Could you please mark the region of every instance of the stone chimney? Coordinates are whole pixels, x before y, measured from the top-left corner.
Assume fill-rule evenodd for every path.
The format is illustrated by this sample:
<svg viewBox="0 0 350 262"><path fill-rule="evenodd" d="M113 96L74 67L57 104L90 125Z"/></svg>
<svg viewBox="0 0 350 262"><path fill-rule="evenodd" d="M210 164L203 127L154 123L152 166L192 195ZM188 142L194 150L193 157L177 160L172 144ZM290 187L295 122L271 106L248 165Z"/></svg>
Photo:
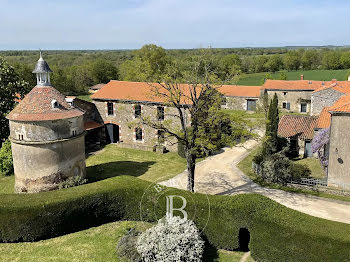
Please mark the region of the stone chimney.
<svg viewBox="0 0 350 262"><path fill-rule="evenodd" d="M300 80L304 80L304 75L301 75L300 78Z"/></svg>
<svg viewBox="0 0 350 262"><path fill-rule="evenodd" d="M332 79L332 84L336 84L337 83L337 79Z"/></svg>

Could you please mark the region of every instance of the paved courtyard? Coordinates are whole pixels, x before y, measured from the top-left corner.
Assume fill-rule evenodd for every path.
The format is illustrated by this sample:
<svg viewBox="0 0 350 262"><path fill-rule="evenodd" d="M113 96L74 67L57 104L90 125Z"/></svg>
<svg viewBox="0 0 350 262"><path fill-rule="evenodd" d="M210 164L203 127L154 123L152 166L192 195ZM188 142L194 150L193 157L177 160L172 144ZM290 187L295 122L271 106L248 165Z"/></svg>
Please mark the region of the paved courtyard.
<svg viewBox="0 0 350 262"><path fill-rule="evenodd" d="M243 144L232 148L224 148L222 152L207 159L197 164L195 176L195 191L209 194L228 195L232 195L244 193L259 193L289 208L314 216L326 219L350 224L350 202L339 201L301 194L291 193L276 189L263 188L255 183L242 172L236 165L249 154L249 150L259 143L254 140L249 140ZM186 189L187 183L187 172L186 171L170 179L159 184L182 189Z"/></svg>

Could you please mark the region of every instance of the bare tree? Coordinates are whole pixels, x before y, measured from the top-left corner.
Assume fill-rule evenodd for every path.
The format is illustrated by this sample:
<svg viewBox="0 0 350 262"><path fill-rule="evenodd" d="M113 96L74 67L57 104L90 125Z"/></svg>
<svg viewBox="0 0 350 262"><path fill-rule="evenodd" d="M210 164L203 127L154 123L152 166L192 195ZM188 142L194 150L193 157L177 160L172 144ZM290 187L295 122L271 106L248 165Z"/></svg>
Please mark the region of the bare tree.
<svg viewBox="0 0 350 262"><path fill-rule="evenodd" d="M183 144L187 163L188 179L187 189L194 193L194 184L195 166L197 157L198 147L205 147L208 141L198 141L198 139L203 133L210 132L211 129L203 130L201 122L204 116L211 117L213 122L220 121L220 116L212 112L209 115L209 110L217 100L213 99L215 97L219 99L219 109L221 105L222 98L217 91L223 83L214 85L213 81L219 81L213 69L213 61L210 59L201 59L191 64L191 70L185 75L181 72L177 66L173 64L168 70L168 74L156 83L148 83L152 90L152 94L162 101L163 104L176 109L171 116L178 120L179 125L175 126L164 121L160 121L144 117L142 117L142 122L147 125L155 129L159 130L166 135L167 141L176 141Z"/></svg>

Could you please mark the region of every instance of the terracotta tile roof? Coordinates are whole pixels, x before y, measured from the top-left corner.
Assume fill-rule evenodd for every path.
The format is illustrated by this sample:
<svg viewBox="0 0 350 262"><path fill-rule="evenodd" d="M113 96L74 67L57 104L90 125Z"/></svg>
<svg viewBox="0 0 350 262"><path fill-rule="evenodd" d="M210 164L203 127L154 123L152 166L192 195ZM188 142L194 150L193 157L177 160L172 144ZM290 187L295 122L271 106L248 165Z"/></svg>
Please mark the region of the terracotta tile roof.
<svg viewBox="0 0 350 262"><path fill-rule="evenodd" d="M269 80L268 78L262 87L263 89L272 90L304 90L311 91L316 90L324 86L325 82L321 81L303 80L292 80L294 81L286 80Z"/></svg>
<svg viewBox="0 0 350 262"><path fill-rule="evenodd" d="M349 95L345 95L339 98L335 104L329 108L329 112L331 113L335 112L339 112L350 113L350 93Z"/></svg>
<svg viewBox="0 0 350 262"><path fill-rule="evenodd" d="M84 130L90 130L98 128L103 126L103 124L101 124L95 121L90 120L85 122L84 123Z"/></svg>
<svg viewBox="0 0 350 262"><path fill-rule="evenodd" d="M296 136L303 140L310 140L313 138L314 132L314 128L316 127L317 123L318 117L310 116L288 115L284 115L280 120L278 128L278 134L279 136L287 138Z"/></svg>
<svg viewBox="0 0 350 262"><path fill-rule="evenodd" d="M331 114L329 112L329 108L331 107L324 107L320 114L318 119L316 128L320 128L321 129L325 128L329 128L331 124Z"/></svg>
<svg viewBox="0 0 350 262"><path fill-rule="evenodd" d="M14 109L7 115L7 119L11 120L24 121L39 121L54 120L70 118L80 116L81 116L85 113L80 110L75 108L67 103L64 96L58 91L54 88L50 86L37 86L32 89ZM55 100L58 102L59 106L58 108L52 108L52 101Z"/></svg>
<svg viewBox="0 0 350 262"><path fill-rule="evenodd" d="M147 102L160 103L164 103L168 102L164 96L156 94L156 89L159 93L166 94L167 92L161 85L157 83L134 82L112 80L98 91L90 96L94 100L98 99L105 100L113 100L132 101ZM188 84L179 84L178 86L182 91L184 95L180 103L188 105L192 103L190 98L190 90Z"/></svg>
<svg viewBox="0 0 350 262"><path fill-rule="evenodd" d="M226 96L243 97L259 97L260 95L261 86L247 86L229 85L224 85L220 87L219 90L222 94Z"/></svg>
<svg viewBox="0 0 350 262"><path fill-rule="evenodd" d="M318 89L313 92L314 93L325 90L331 88L333 88L332 89L345 94L350 94L350 81L337 81L336 83L332 83L326 82L325 86L322 87Z"/></svg>

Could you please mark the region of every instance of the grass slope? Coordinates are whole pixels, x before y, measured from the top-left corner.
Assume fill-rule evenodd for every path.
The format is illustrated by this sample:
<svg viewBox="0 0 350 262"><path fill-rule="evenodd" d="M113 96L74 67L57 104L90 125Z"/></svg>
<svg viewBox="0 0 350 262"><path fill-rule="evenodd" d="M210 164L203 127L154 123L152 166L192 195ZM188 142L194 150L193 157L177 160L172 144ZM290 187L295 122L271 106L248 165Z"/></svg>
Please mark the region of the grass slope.
<svg viewBox="0 0 350 262"><path fill-rule="evenodd" d="M310 70L304 71L300 70L302 71L297 71L285 72L287 76L287 80L300 80L300 75L304 75L304 80L312 80L329 81L333 79L336 79L340 81L344 81L347 80L346 75L349 70ZM251 86L258 85L262 85L262 80L268 72L262 72L264 73L259 73L247 74L243 75L237 84L240 85L246 85ZM280 71L275 73L268 73L275 79L279 79Z"/></svg>
<svg viewBox="0 0 350 262"><path fill-rule="evenodd" d="M90 156L86 162L88 168L87 171L88 177L92 182L95 178L99 180L115 176L126 175L138 177L151 182L158 181L162 181L170 178L182 172L186 167L186 163L185 159L180 157L177 153L171 153L161 154L154 152L125 148L121 148L111 144L104 147L103 152Z"/></svg>

